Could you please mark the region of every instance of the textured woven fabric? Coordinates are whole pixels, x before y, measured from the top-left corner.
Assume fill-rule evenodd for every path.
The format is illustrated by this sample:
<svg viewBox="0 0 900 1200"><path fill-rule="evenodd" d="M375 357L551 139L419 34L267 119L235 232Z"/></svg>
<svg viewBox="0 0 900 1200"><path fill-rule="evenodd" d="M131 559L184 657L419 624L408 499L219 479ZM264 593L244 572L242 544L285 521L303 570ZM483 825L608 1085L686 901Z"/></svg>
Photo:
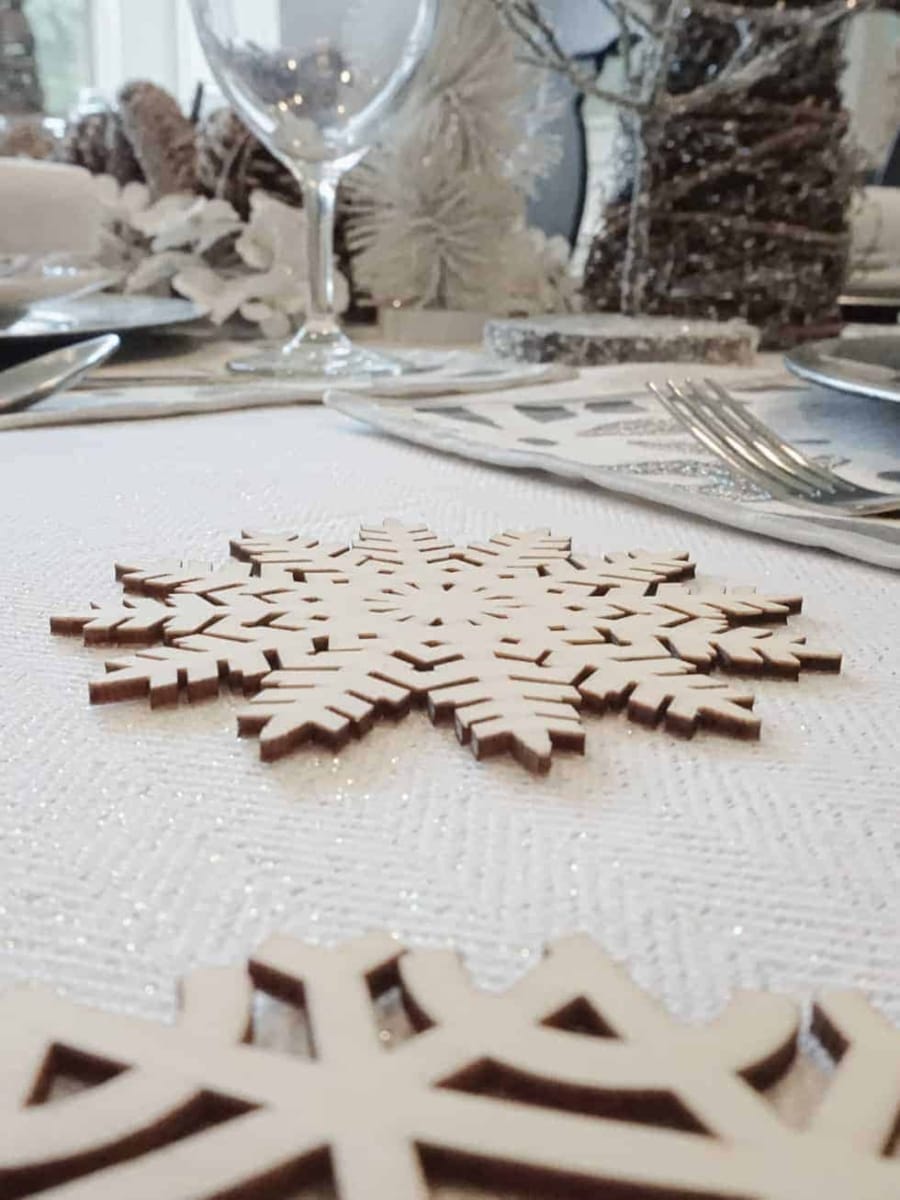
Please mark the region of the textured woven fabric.
<svg viewBox="0 0 900 1200"><path fill-rule="evenodd" d="M900 1019L897 841L900 604L896 575L820 552L795 548L562 481L467 462L385 438L319 407L4 433L0 489L6 519L0 652L3 716L0 726L0 981L44 980L87 1002L161 1017L172 1011L177 977L201 962L235 962L275 929L326 941L388 927L413 944L453 944L463 952L481 983L500 987L534 960L547 938L586 929L629 964L639 982L691 1018L709 1015L734 987L773 987L803 998L825 986L862 986L893 1019ZM754 682L764 729L759 744L738 743L707 733L686 744L613 716L587 720L587 757L560 755L547 778L533 778L510 760L477 763L420 712L377 729L336 756L313 746L271 766L259 762L255 743L235 738L234 699L152 712L141 702L90 708L86 688L108 652L49 635L48 616L116 593L111 567L116 558L226 558L228 539L242 529L301 529L331 539L349 539L358 523L388 517L425 522L459 541L482 539L501 529L549 526L589 552L636 547L690 549L704 577L805 594L798 628L847 654L843 675Z"/></svg>

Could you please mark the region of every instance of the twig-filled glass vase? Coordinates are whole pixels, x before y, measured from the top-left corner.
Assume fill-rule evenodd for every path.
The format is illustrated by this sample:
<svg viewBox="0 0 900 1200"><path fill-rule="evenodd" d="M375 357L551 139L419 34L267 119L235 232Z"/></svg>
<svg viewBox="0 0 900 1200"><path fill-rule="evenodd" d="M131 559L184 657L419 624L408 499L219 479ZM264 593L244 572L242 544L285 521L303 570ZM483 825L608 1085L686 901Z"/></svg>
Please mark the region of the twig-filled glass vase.
<svg viewBox="0 0 900 1200"><path fill-rule="evenodd" d="M612 90L582 62L570 56L538 0L492 0L521 39L528 57L569 78L584 94L618 109L626 135L620 175L626 180L607 207L590 253L583 287L588 310L724 320L737 316L761 329L763 346L782 346L835 331L839 323L838 299L846 272L849 246L847 216L854 171L838 82L842 64L839 24L848 16L876 5L879 0L611 0L605 7L617 18L623 85Z"/></svg>
<svg viewBox="0 0 900 1200"><path fill-rule="evenodd" d="M840 327L838 299L846 273L849 244L847 213L854 175L839 87L842 54L837 21L852 5L816 0L802 8L761 3L727 5L701 2L688 9L660 6L650 53L644 53L638 106L622 110L632 147L629 181L606 210L603 227L593 242L583 286L589 309L720 319L739 317L760 328L764 347L785 347L807 338L831 335Z"/></svg>

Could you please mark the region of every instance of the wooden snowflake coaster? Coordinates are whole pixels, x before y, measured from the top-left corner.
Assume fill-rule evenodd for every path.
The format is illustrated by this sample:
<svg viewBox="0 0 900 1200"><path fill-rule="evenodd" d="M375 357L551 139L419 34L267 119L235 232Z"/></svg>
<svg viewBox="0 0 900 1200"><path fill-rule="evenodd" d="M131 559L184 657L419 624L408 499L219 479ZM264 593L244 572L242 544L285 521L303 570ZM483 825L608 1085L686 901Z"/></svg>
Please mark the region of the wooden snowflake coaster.
<svg viewBox="0 0 900 1200"><path fill-rule="evenodd" d="M651 554L641 550L589 558L573 551L570 540L542 530L498 535L482 545L458 548L425 528L388 522L363 529L351 546L329 545L296 534L244 536L231 544L234 561L216 570L205 563L119 564L115 570L126 591L122 601L51 619L53 633L82 635L85 642L149 647L107 661L107 675L90 685L93 703L148 697L152 706L216 696L225 682L252 697L237 718L240 734L259 734L262 759L275 760L310 739L336 747L368 731L375 716L404 714L413 703L426 705L433 720L453 718L460 742L468 742L476 758L507 751L533 772L548 770L554 745L584 752L583 706L599 711L625 708L630 719L690 737L702 725L742 738L759 737L752 692L709 674L715 669L797 678L801 670L840 670L840 653L812 647L783 625L802 606L799 598L693 584L694 565L684 553Z"/></svg>
<svg viewBox="0 0 900 1200"><path fill-rule="evenodd" d="M900 1117L900 1034L856 992L826 992L815 1005L811 1032L837 1063L821 1099L800 1129L786 1123L763 1091L788 1076L798 1053L798 1013L791 1001L771 994L743 993L707 1027L680 1025L586 937L559 941L532 972L504 995L478 991L450 951L405 951L387 936L373 936L332 951L276 936L243 970L203 969L185 981L181 1017L174 1027L80 1007L42 988L19 988L0 997L0 1077L5 1113L0 1132L0 1196L70 1200L283 1200L319 1186L338 1200L425 1200L433 1192L473 1197L513 1186L518 1196L707 1200L895 1200L900 1194L900 1161L886 1157Z"/></svg>

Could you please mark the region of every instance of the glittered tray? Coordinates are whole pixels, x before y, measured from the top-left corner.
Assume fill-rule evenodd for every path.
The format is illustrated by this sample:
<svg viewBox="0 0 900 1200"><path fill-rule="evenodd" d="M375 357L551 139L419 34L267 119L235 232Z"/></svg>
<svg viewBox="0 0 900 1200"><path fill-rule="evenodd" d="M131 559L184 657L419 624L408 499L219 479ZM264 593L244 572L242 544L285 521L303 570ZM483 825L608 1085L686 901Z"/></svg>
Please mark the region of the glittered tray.
<svg viewBox="0 0 900 1200"><path fill-rule="evenodd" d="M580 368L633 362L647 363L661 361L751 366L759 341L759 330L740 321L689 320L668 316L628 316L617 313L540 314L529 318L495 319L485 325L484 341L487 348L503 358L532 363L559 362Z"/></svg>
<svg viewBox="0 0 900 1200"><path fill-rule="evenodd" d="M587 370L576 380L503 393L411 401L333 391L325 398L328 406L395 436L443 451L507 467L541 469L782 540L827 549L864 561L900 570L900 522L887 518L846 518L778 501L715 459L662 409L645 389L645 383L692 373L685 365L657 364ZM693 373L718 378L788 441L864 486L900 492L900 405L836 395L804 385L782 371L764 373L711 367L693 367Z"/></svg>

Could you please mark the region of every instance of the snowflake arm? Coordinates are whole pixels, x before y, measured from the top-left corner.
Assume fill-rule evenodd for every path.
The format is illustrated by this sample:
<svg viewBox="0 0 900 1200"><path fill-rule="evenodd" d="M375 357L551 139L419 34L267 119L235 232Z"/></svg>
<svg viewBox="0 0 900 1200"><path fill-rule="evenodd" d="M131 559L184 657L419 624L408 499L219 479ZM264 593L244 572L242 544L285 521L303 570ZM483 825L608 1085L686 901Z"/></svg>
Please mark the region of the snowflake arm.
<svg viewBox="0 0 900 1200"><path fill-rule="evenodd" d="M239 732L243 735L259 733L261 754L267 762L281 757L311 737L334 747L344 745L352 735L360 736L371 727L374 717L380 714L403 715L408 711L411 697L424 691L422 677L406 663L377 649L311 653L305 661L296 660L292 668L273 672L263 680L263 688L238 715Z"/></svg>
<svg viewBox="0 0 900 1200"><path fill-rule="evenodd" d="M281 569L291 578L295 575L305 579L324 575L347 580L348 574L367 560L368 556L357 552L345 545L322 543L317 540L304 538L298 534L267 534L244 531L241 538L233 540L230 544L231 554L242 563L248 564L247 571L251 566Z"/></svg>
<svg viewBox="0 0 900 1200"><path fill-rule="evenodd" d="M573 668L557 667L479 652L477 648L433 670L428 690L428 709L434 722L452 714L459 742L470 742L476 759L508 751L531 771L543 772L549 769L553 745L584 752L584 732L577 711L581 701L578 690L571 685L576 672Z"/></svg>
<svg viewBox="0 0 900 1200"><path fill-rule="evenodd" d="M636 551L610 554L602 557L593 557L572 553L567 561L549 564L549 573L562 581L604 592L612 588L631 587L644 594L663 582L693 578L695 565L687 553L673 551L665 555L657 555L641 550Z"/></svg>
<svg viewBox="0 0 900 1200"><path fill-rule="evenodd" d="M756 673L765 673L797 679L802 670L816 670L828 672L840 672L842 658L840 652L831 649L807 646L805 637L787 632L741 628L733 628L724 633L714 635L710 640L716 651L719 664L725 669Z"/></svg>
<svg viewBox="0 0 900 1200"><path fill-rule="evenodd" d="M813 1008L812 1030L838 1063L827 1097L814 1114L813 1129L817 1136L831 1137L875 1154L888 1154L895 1142L900 1121L900 1033L858 993L833 991L820 997Z"/></svg>
<svg viewBox="0 0 900 1200"><path fill-rule="evenodd" d="M757 738L761 722L751 712L753 695L697 672L694 665L668 655L659 641L648 640L627 646L609 645L559 652L551 657L551 662L571 661L577 655L586 674L578 684L578 690L586 703L600 711L626 706L629 719L652 726L662 721L668 731L690 738L701 725L709 725L743 738Z"/></svg>
<svg viewBox="0 0 900 1200"><path fill-rule="evenodd" d="M132 597L126 595L121 604L93 605L85 611L52 618L50 625L52 633L67 635L83 634L84 644L125 643L147 644L159 640L170 641L202 630L221 615L219 610L202 597L195 595L177 595L165 601L146 597Z"/></svg>
<svg viewBox="0 0 900 1200"><path fill-rule="evenodd" d="M514 571L525 571L532 572L551 563L567 562L571 549L571 540L567 538L554 538L549 529L541 529L522 533L508 532L494 536L487 543L472 545L459 552L459 558L477 567L484 567L498 574Z"/></svg>
<svg viewBox="0 0 900 1200"><path fill-rule="evenodd" d="M218 696L222 679L227 679L231 686L250 692L254 691L271 671L271 665L262 650L255 646L238 646L220 640L217 646L209 652L181 647L154 647L131 657L108 660L106 664L107 675L90 683L90 700L95 703L106 703L148 696L152 708L175 704L182 693L192 701Z"/></svg>
<svg viewBox="0 0 900 1200"><path fill-rule="evenodd" d="M707 1026L682 1025L586 937L557 942L538 966L504 994L474 988L455 954L403 948L378 934L334 950L274 937L253 957L247 974L214 968L189 977L183 995L184 1015L173 1027L81 1007L37 987L0 994L0 1071L6 1111L0 1132L0 1186L14 1196L44 1195L76 1200L208 1200L227 1195L282 1196L285 1182L297 1189L322 1182L330 1159L338 1200L426 1200L425 1167L450 1156L469 1182L502 1189L513 1176L535 1193L565 1191L576 1177L597 1197L610 1189L671 1200L687 1195L730 1200L895 1200L900 1182L900 1163L885 1156L899 1106L900 1036L859 995L827 994L818 1001L812 1031L841 1061L807 1129L790 1128L758 1091L786 1075L798 1050L798 1009L785 998L743 992ZM264 1016L251 1002L260 993L276 998L308 1029L309 1054L268 1038ZM59 1105L42 1104L60 1062L68 1061L98 1067L106 1080ZM382 1005L392 994L407 1016L402 1034L390 1035Z"/></svg>

